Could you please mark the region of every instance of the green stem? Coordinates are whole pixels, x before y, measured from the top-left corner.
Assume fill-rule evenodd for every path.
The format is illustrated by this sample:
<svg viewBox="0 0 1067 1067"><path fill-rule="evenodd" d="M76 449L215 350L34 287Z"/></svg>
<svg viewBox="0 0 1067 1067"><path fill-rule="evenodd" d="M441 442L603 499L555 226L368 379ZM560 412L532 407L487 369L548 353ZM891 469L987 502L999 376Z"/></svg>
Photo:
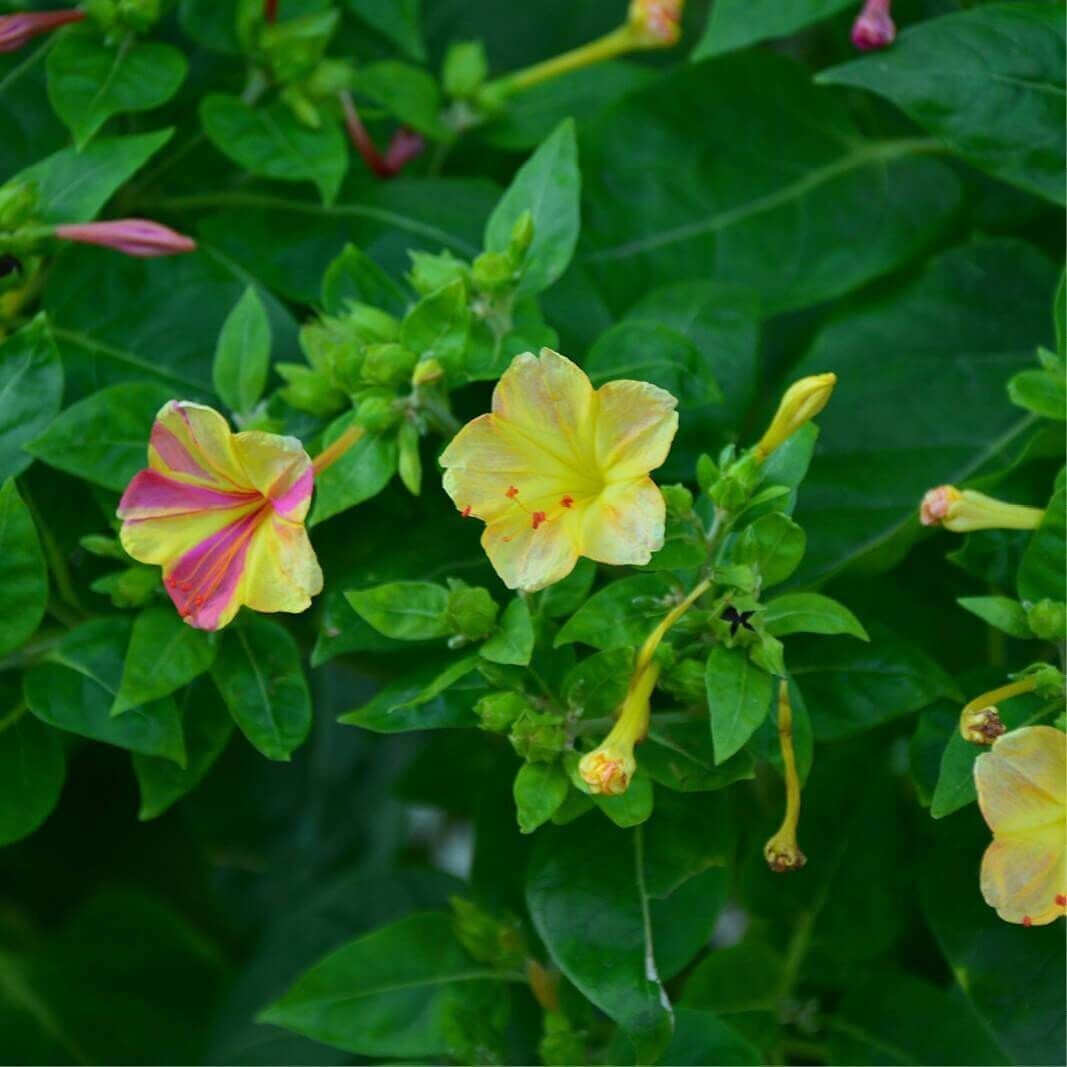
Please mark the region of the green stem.
<svg viewBox="0 0 1067 1067"><path fill-rule="evenodd" d="M0 719L0 734L13 725L25 714L28 709L26 703L20 703L9 713Z"/></svg>

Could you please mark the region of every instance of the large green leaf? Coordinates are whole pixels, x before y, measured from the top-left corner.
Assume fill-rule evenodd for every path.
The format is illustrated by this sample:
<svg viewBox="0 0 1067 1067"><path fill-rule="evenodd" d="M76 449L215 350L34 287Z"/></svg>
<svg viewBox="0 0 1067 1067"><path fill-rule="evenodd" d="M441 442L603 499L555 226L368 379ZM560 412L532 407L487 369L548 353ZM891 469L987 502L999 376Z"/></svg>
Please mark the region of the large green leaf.
<svg viewBox="0 0 1067 1067"><path fill-rule="evenodd" d="M330 1046L370 1057L432 1057L446 1055L452 1048L448 1022L458 1000L483 996L500 980L491 968L468 959L455 939L450 916L439 911L413 914L365 935L335 950L299 977L287 992L259 1014L260 1021L291 1029Z"/></svg>
<svg viewBox="0 0 1067 1067"><path fill-rule="evenodd" d="M767 312L805 306L842 294L900 265L944 229L958 202L958 183L943 164L915 156L930 147L916 140L864 142L832 93L812 87L807 70L777 55L749 53L681 68L603 112L581 143L585 193L581 263L591 269L599 288L617 312L628 307L655 285L695 277L745 284L758 291Z"/></svg>
<svg viewBox="0 0 1067 1067"><path fill-rule="evenodd" d="M48 818L58 801L66 778L66 764L61 733L40 722L23 708L0 715L0 847L10 844L32 833Z"/></svg>
<svg viewBox="0 0 1067 1067"><path fill-rule="evenodd" d="M0 656L19 647L35 632L44 615L48 594L48 576L35 525L29 509L20 496L14 480L9 478L0 485Z"/></svg>
<svg viewBox="0 0 1067 1067"><path fill-rule="evenodd" d="M368 433L316 479L315 496L308 524L313 526L333 516L377 495L390 481L397 468L397 444L394 436ZM332 422L324 434L323 447L327 446L355 422L355 414L349 413Z"/></svg>
<svg viewBox="0 0 1067 1067"><path fill-rule="evenodd" d="M110 117L121 113L151 110L167 102L177 91L185 77L187 65L184 55L171 45L128 38L116 46L107 45L88 34L67 31L49 52L47 63L49 98L56 113L72 132L79 148L83 148Z"/></svg>
<svg viewBox="0 0 1067 1067"><path fill-rule="evenodd" d="M312 181L319 190L323 203L329 205L336 198L348 165L348 151L344 136L336 123L327 121L317 130L301 124L283 102L277 102L266 107L252 108L237 97L211 93L200 104L201 119L205 133L218 150L252 174L281 181L293 182Z"/></svg>
<svg viewBox="0 0 1067 1067"><path fill-rule="evenodd" d="M347 7L354 15L417 61L425 58L425 49L421 34L419 0L346 0Z"/></svg>
<svg viewBox="0 0 1067 1067"><path fill-rule="evenodd" d="M555 641L556 647L575 642L582 642L603 650L639 645L653 627L674 605L675 582L668 574L658 572L638 575L613 582L596 593L560 629Z"/></svg>
<svg viewBox="0 0 1067 1067"><path fill-rule="evenodd" d="M788 36L809 25L855 5L849 0L718 0L712 6L703 34L693 50L692 59L698 60L745 47L767 39Z"/></svg>
<svg viewBox="0 0 1067 1067"><path fill-rule="evenodd" d="M115 192L161 148L170 140L173 130L165 129L157 132L128 137L102 139L79 151L74 148L66 148L25 169L15 179L35 182L38 194L35 216L43 222L55 224L89 221L94 218Z"/></svg>
<svg viewBox="0 0 1067 1067"><path fill-rule="evenodd" d="M1065 578L1063 562L1067 555L1067 494L1061 485L1053 495L1040 525L1033 535L1024 552L1018 575L1018 589L1020 597L1025 601L1036 602L1046 598L1061 602L1067 599L1065 595L1067 582Z"/></svg>
<svg viewBox="0 0 1067 1067"><path fill-rule="evenodd" d="M270 368L271 335L269 318L255 288L249 286L226 319L218 340L213 367L213 382L216 392L234 412L249 413L260 398L266 383Z"/></svg>
<svg viewBox="0 0 1067 1067"><path fill-rule="evenodd" d="M1062 205L1064 201L1065 135L1065 32L1062 6L1049 2L983 4L973 9L923 21L905 29L890 49L822 73L819 82L860 87L882 95L900 106L908 115L970 161L994 175Z"/></svg>
<svg viewBox="0 0 1067 1067"><path fill-rule="evenodd" d="M22 446L42 432L58 411L62 400L63 386L63 369L53 340L44 317L40 316L0 342L0 479L20 474L33 460Z"/></svg>
<svg viewBox="0 0 1067 1067"><path fill-rule="evenodd" d="M774 677L751 662L744 650L728 648L720 643L712 648L706 662L705 681L716 764L723 763L740 750L758 728L769 713L776 689Z"/></svg>
<svg viewBox="0 0 1067 1067"><path fill-rule="evenodd" d="M522 166L495 208L486 225L485 248L498 252L506 249L515 222L528 210L532 213L534 231L532 244L527 251L518 292L534 294L547 288L563 274L572 258L580 229L579 206L581 186L574 122L568 119L561 123Z"/></svg>
<svg viewBox="0 0 1067 1067"><path fill-rule="evenodd" d="M240 625L230 629L223 635L212 669L212 676L235 722L251 743L268 759L288 761L293 751L303 743L310 731L312 719L311 699L301 665L299 650L289 631L278 622L252 615Z"/></svg>
<svg viewBox="0 0 1067 1067"><path fill-rule="evenodd" d="M1052 265L1030 247L1011 241L985 241L954 249L934 259L914 281L833 319L818 335L789 378L831 370L839 376L833 397L820 416L819 452L800 494L796 517L808 534L809 549L798 577L811 581L866 556L885 565L895 560L894 535L918 531L917 508L927 487L963 481L984 466L1033 422L1006 402L1004 386L1014 371L1031 361L1033 346L1049 337L1048 301L1057 281Z"/></svg>

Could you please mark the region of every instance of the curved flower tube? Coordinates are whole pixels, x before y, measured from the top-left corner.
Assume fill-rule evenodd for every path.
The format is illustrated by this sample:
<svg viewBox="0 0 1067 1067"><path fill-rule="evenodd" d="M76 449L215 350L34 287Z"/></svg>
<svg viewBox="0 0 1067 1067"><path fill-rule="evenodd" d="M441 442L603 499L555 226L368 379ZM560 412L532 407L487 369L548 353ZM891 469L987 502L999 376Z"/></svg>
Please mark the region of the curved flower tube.
<svg viewBox="0 0 1067 1067"><path fill-rule="evenodd" d="M120 501L121 544L134 560L163 566L165 588L183 619L196 629L217 630L229 623L243 604L259 612L302 612L323 587L322 573L304 527L314 484L312 461L296 438L255 431L232 433L225 419L211 408L190 402L169 401L155 418L148 449L148 467L133 478Z"/></svg>
<svg viewBox="0 0 1067 1067"><path fill-rule="evenodd" d="M530 352L516 356L494 389L491 412L472 420L456 435L439 460L446 469L443 486L464 516L474 516L487 523L481 543L497 573L509 588L534 592L569 575L580 556L613 565L644 565L664 542L665 506L661 492L648 475L665 461L678 426L675 398L663 389L645 382L618 380L594 389L585 373L568 358L544 348L537 358Z"/></svg>
<svg viewBox="0 0 1067 1067"><path fill-rule="evenodd" d="M981 868L981 890L986 901L1005 921L1027 926L1048 924L1065 913L1067 898L1067 735L1051 726L1032 726L1006 733L975 761L974 774L980 809L994 836L983 858Z"/></svg>

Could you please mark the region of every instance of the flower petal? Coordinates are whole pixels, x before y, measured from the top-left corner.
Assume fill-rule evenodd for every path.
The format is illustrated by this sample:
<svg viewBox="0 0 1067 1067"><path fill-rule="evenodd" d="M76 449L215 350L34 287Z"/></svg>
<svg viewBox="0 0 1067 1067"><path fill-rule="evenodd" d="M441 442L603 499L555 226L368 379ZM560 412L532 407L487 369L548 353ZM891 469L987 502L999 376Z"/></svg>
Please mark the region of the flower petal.
<svg viewBox="0 0 1067 1067"><path fill-rule="evenodd" d="M984 854L981 867L981 890L986 902L997 910L999 917L1009 922L1043 926L1064 913L1063 895L1067 893L1067 855L1064 841L1065 827L1062 821L1037 830L997 837Z"/></svg>
<svg viewBox="0 0 1067 1067"><path fill-rule="evenodd" d="M536 591L564 578L573 570L578 558L577 544L582 508L566 511L554 520L542 522L535 529L531 516L521 513L489 523L483 533L481 543L498 575L509 588L527 591Z"/></svg>
<svg viewBox="0 0 1067 1067"><path fill-rule="evenodd" d="M182 481L193 481L226 489L252 490L233 448L233 435L225 419L211 408L190 402L170 401L158 413L151 434L148 453L149 467Z"/></svg>
<svg viewBox="0 0 1067 1067"><path fill-rule="evenodd" d="M312 461L297 438L258 431L246 431L234 435L232 444L234 453L250 485L274 504L276 510L295 521L300 521L306 516L310 503L313 485Z"/></svg>
<svg viewBox="0 0 1067 1067"><path fill-rule="evenodd" d="M600 495L585 507L581 527L580 553L598 562L615 565L642 565L648 563L652 553L664 545L665 505L661 491L650 478L643 477L632 480L608 485Z"/></svg>
<svg viewBox="0 0 1067 1067"><path fill-rule="evenodd" d="M626 380L607 382L598 390L599 412L596 424L596 459L608 482L623 481L646 474L662 465L666 458L678 427L677 401L669 392L648 383Z"/></svg>
<svg viewBox="0 0 1067 1067"><path fill-rule="evenodd" d="M255 533L246 561L242 599L252 610L263 612L300 612L309 608L311 597L322 591L323 576L315 553L302 523L288 521L272 513L267 516Z"/></svg>
<svg viewBox="0 0 1067 1067"><path fill-rule="evenodd" d="M979 756L975 764L974 774L980 808L994 834L1028 831L1064 819L1067 766L1067 735L1050 726L1034 726L1013 731L999 738L990 751Z"/></svg>

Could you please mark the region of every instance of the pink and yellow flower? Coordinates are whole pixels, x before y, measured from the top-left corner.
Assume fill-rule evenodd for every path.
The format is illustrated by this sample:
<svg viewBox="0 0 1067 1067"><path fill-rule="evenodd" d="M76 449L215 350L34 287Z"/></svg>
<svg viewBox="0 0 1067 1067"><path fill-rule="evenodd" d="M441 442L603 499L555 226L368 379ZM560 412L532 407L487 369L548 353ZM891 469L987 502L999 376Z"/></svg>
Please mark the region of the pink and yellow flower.
<svg viewBox="0 0 1067 1067"><path fill-rule="evenodd" d="M678 426L675 397L658 387L641 381L614 380L595 390L584 372L568 358L544 348L538 358L527 352L516 357L493 390L492 411L469 422L445 449L440 461L445 468L444 487L463 515L482 519L486 524L481 545L506 586L533 592L565 577L581 556L612 565L644 565L664 541L665 507L661 492L648 475L665 461Z"/></svg>
<svg viewBox="0 0 1067 1067"><path fill-rule="evenodd" d="M981 890L986 901L1005 921L1027 926L1048 924L1065 913L1067 898L1067 735L1051 726L1032 726L1006 733L976 760L974 771L980 809L994 836L983 858L981 868Z"/></svg>
<svg viewBox="0 0 1067 1067"><path fill-rule="evenodd" d="M148 468L136 474L124 493L118 509L123 547L136 561L163 566L164 585L183 619L193 627L215 631L230 622L243 604L259 612L302 612L322 588L322 573L304 527L313 489L314 472L311 460L297 439L258 431L232 433L224 418L210 407L171 400L157 415L148 446Z"/></svg>

